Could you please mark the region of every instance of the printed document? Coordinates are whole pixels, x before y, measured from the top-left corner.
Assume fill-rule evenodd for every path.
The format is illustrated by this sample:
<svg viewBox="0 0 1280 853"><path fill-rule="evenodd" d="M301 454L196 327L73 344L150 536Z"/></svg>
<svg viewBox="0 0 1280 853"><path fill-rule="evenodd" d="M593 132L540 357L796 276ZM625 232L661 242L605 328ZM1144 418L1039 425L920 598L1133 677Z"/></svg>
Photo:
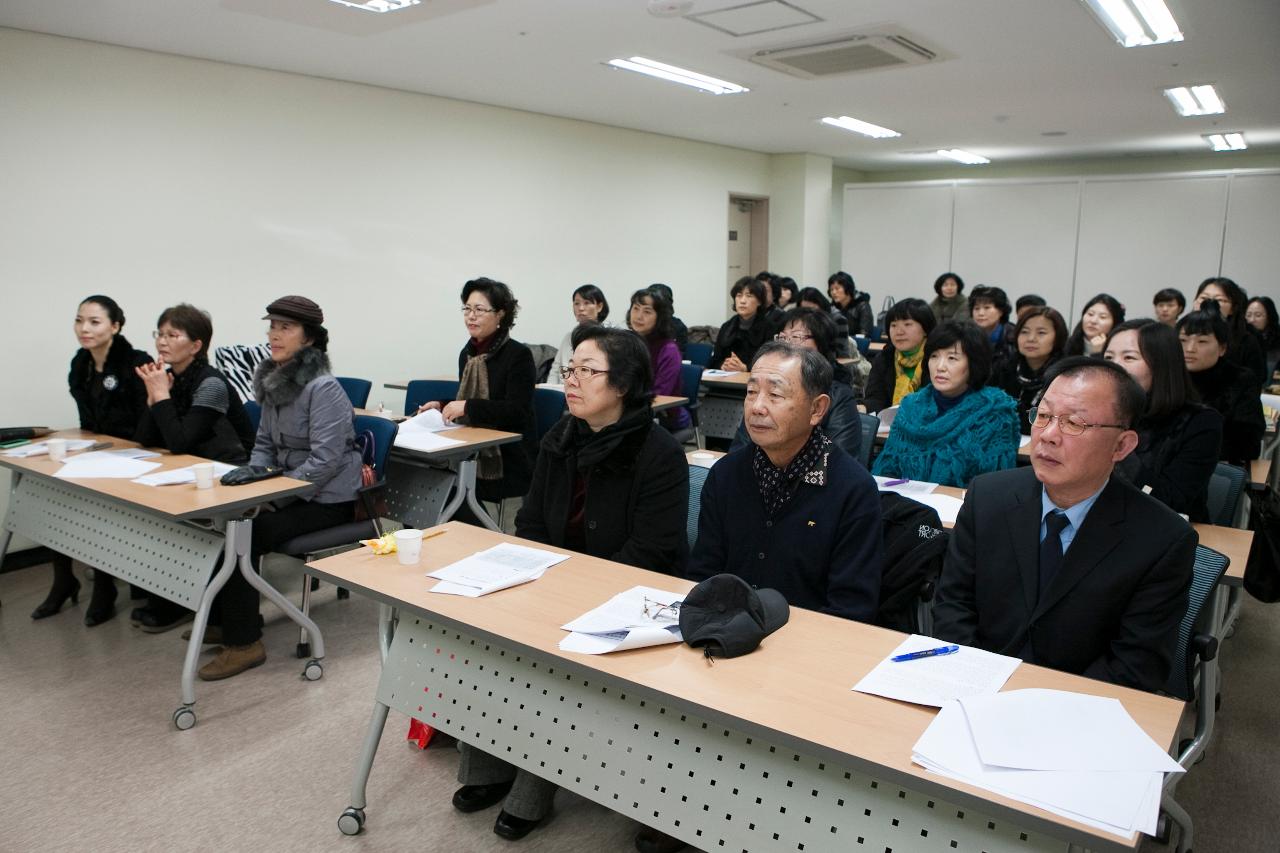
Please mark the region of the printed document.
<svg viewBox="0 0 1280 853"><path fill-rule="evenodd" d="M616 651L680 642L682 638L678 622L678 604L685 595L643 586L637 586L613 596L610 600L563 626L561 629L572 632L559 643L560 650L590 654L601 654Z"/></svg>
<svg viewBox="0 0 1280 853"><path fill-rule="evenodd" d="M445 423L440 410L428 410L400 424L394 443L397 447L427 452L458 446L464 442L440 436L438 433L458 428L459 424Z"/></svg>
<svg viewBox="0 0 1280 853"><path fill-rule="evenodd" d="M161 463L123 457L107 451L97 451L69 458L53 476L68 479L95 478L134 479L159 467Z"/></svg>
<svg viewBox="0 0 1280 853"><path fill-rule="evenodd" d="M894 656L946 646L946 642L919 635L910 635L851 689L857 691L927 706L941 707L949 700L996 694L1021 662L1017 659L966 646L951 654L900 662L891 661Z"/></svg>
<svg viewBox="0 0 1280 853"><path fill-rule="evenodd" d="M477 597L499 590L536 580L550 567L568 559L568 555L507 543L503 543L427 574L440 581L429 591L471 597Z"/></svg>

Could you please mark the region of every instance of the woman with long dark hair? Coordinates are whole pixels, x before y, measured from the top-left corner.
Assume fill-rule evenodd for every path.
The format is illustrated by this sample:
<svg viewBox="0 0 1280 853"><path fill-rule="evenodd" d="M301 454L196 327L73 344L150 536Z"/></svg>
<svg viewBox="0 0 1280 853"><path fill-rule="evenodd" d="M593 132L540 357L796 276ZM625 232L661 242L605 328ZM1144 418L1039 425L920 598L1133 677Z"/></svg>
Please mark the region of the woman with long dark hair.
<svg viewBox="0 0 1280 853"><path fill-rule="evenodd" d="M1208 522L1207 489L1215 468L1222 439L1222 417L1216 410L1201 404L1185 365L1179 335L1170 327L1149 318L1121 323L1111 331L1103 357L1122 366L1146 392L1146 409L1134 427L1139 436L1138 447L1115 468L1136 488L1150 487L1150 495L1195 522Z"/></svg>
<svg viewBox="0 0 1280 853"><path fill-rule="evenodd" d="M1030 424L1027 419L1027 413L1044 386L1045 373L1063 354L1068 336L1065 321L1060 312L1050 307L1039 307L1028 310L1016 324L1013 337L1017 343L1017 356L993 369L993 382L1016 400L1021 434L1030 435Z"/></svg>
<svg viewBox="0 0 1280 853"><path fill-rule="evenodd" d="M1095 296L1086 303L1081 313L1081 318L1072 332L1066 344L1065 356L1073 356L1084 355L1100 357L1105 348L1107 336L1114 327L1125 321L1125 310L1118 300L1108 294L1102 293Z"/></svg>
<svg viewBox="0 0 1280 853"><path fill-rule="evenodd" d="M652 287L639 290L632 294L626 325L643 339L649 352L653 376L652 393L656 396L682 396L681 360L679 351L673 339L672 308L661 290ZM681 440L691 436L691 417L687 409L682 406L663 410L659 415L660 423Z"/></svg>
<svg viewBox="0 0 1280 853"><path fill-rule="evenodd" d="M1263 386L1271 385L1277 367L1280 363L1280 321L1274 301L1268 296L1254 296L1247 304L1245 315L1246 322L1259 340L1265 359L1265 373Z"/></svg>
<svg viewBox="0 0 1280 853"><path fill-rule="evenodd" d="M1221 461L1243 466L1260 455L1260 443L1265 430L1265 425L1260 398L1261 384L1254 371L1243 368L1230 357L1230 329L1219 309L1219 303L1213 299L1202 301L1200 309L1190 312L1180 319L1177 328L1185 363L1200 399L1220 413L1223 419L1221 448L1218 457Z"/></svg>
<svg viewBox="0 0 1280 853"><path fill-rule="evenodd" d="M572 355L573 349L571 338L576 329L585 324L604 323L609 314L609 304L602 290L594 284L584 284L575 289L572 294L572 309L577 325L565 334L551 368L548 382L558 382L561 370L568 362Z"/></svg>
<svg viewBox="0 0 1280 853"><path fill-rule="evenodd" d="M1200 283L1193 304L1197 308L1202 308L1210 301L1216 302L1229 330L1228 358L1242 367L1254 372L1260 385L1269 381L1263 349L1260 342L1255 335L1251 334L1245 317L1248 301L1247 293L1232 279L1224 277L1210 277Z"/></svg>

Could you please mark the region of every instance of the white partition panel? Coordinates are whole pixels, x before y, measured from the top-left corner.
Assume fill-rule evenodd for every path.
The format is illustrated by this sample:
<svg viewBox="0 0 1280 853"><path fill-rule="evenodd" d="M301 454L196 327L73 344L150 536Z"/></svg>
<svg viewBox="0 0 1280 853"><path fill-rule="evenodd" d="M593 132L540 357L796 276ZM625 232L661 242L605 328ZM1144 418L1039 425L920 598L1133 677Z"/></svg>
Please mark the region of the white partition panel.
<svg viewBox="0 0 1280 853"><path fill-rule="evenodd" d="M1205 176L1164 178L1091 179L1085 183L1081 218L1074 304L1072 320L1091 296L1101 291L1112 294L1126 306L1129 318L1150 316L1152 294L1161 287L1176 286L1190 297L1199 281L1216 273L1220 263L1228 181L1226 174Z"/></svg>
<svg viewBox="0 0 1280 853"><path fill-rule="evenodd" d="M1238 174L1232 176L1221 267L1221 274L1234 279L1251 295L1269 295L1273 298L1280 298L1280 219L1280 174Z"/></svg>
<svg viewBox="0 0 1280 853"><path fill-rule="evenodd" d="M1012 301L1025 293L1036 293L1061 310L1070 310L1076 250L1076 230L1079 211L1079 179L1045 182L996 182L960 183L955 190L952 267L970 287L982 283L1002 287Z"/></svg>
<svg viewBox="0 0 1280 853"><path fill-rule="evenodd" d="M883 296L890 295L898 299L913 296L931 299L933 279L950 267L953 186L949 182L942 184L916 184L846 185L842 256L842 268L852 275L858 287L871 293L873 307L878 312Z"/></svg>

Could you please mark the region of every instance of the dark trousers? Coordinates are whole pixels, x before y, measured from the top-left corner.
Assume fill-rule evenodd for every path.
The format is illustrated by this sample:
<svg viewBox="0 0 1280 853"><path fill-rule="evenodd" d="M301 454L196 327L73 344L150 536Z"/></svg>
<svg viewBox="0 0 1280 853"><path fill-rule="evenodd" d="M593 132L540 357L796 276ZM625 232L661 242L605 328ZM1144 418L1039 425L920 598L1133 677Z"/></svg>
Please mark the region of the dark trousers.
<svg viewBox="0 0 1280 853"><path fill-rule="evenodd" d="M335 503L324 503L297 501L273 512L262 512L253 521L251 552L251 560L255 571L259 569L260 558L296 536L351 522L354 517L354 501ZM215 601L220 613L224 645L243 646L256 642L262 635L259 613L259 594L238 570L229 579Z"/></svg>

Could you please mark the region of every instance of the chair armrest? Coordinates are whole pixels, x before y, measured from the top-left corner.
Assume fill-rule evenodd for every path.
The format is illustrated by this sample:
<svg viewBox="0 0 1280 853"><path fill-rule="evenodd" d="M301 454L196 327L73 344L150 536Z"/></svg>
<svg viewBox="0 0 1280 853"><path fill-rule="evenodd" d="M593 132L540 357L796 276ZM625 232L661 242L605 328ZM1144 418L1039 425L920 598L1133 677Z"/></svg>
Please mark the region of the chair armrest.
<svg viewBox="0 0 1280 853"><path fill-rule="evenodd" d="M1188 647L1199 659L1207 662L1215 659L1218 651L1219 642L1217 638L1211 635L1197 633L1190 636Z"/></svg>

